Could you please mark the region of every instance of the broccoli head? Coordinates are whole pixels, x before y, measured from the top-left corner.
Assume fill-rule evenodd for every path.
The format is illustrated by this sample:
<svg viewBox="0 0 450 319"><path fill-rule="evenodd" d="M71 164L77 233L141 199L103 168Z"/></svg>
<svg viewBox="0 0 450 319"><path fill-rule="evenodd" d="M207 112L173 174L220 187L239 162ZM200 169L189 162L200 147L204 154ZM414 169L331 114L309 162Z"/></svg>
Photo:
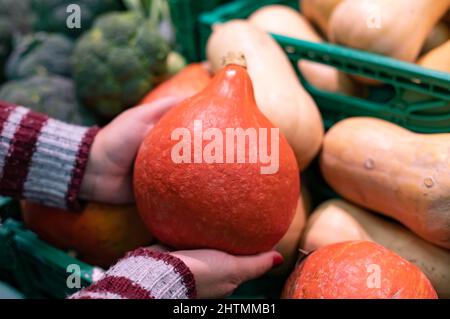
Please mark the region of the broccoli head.
<svg viewBox="0 0 450 319"><path fill-rule="evenodd" d="M71 73L71 57L74 47L73 41L63 35L55 34L50 34L41 32L22 37L16 41L13 51L8 60L6 66L6 77L9 79L17 79L35 75L43 75L52 74L70 77Z"/></svg>
<svg viewBox="0 0 450 319"><path fill-rule="evenodd" d="M13 36L17 34L23 34L31 31L31 26L33 17L30 9L28 0L19 1L15 0L0 0L0 81L2 80L4 72L4 66L12 48Z"/></svg>
<svg viewBox="0 0 450 319"><path fill-rule="evenodd" d="M78 94L83 104L95 110L99 114L106 118L111 118L118 114L126 108L135 105L159 80L166 72L166 60L171 48L166 40L161 37L156 26L137 12L126 12L124 13L109 13L102 16L98 19L91 30L83 35L77 42L73 56L73 72L77 87Z"/></svg>
<svg viewBox="0 0 450 319"><path fill-rule="evenodd" d="M120 0L36 0L30 0L33 12L36 16L34 27L35 30L42 31L62 33L72 37L77 37L90 28L95 18L99 15L109 11L113 11L122 9L122 4ZM66 21L70 14L67 11L68 6L72 4L76 4L80 6L81 20L81 28L75 28L71 29L67 27Z"/></svg>
<svg viewBox="0 0 450 319"><path fill-rule="evenodd" d="M35 111L49 115L49 116L69 123L78 124L92 124L92 119L79 105L76 98L74 82L69 79L57 76L34 76L25 79L10 81L0 87L0 99L8 102L27 107Z"/></svg>

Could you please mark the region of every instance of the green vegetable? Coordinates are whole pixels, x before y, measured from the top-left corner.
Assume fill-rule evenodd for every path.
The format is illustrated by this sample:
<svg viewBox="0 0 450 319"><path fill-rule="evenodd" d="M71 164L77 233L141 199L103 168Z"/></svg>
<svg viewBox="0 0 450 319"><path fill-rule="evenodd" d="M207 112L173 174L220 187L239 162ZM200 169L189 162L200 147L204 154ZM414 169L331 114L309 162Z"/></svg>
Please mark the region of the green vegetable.
<svg viewBox="0 0 450 319"><path fill-rule="evenodd" d="M27 77L33 75L43 75L52 74L70 77L71 73L71 62L70 60L74 47L73 41L63 35L51 34L41 32L22 37L16 42L13 51L8 60L6 67L6 75L8 79L15 79Z"/></svg>
<svg viewBox="0 0 450 319"><path fill-rule="evenodd" d="M105 118L111 118L118 114L125 109L134 105L157 83L167 71L166 60L170 50L169 44L160 35L157 27L153 24L138 11L120 13L111 13L101 16L90 31L84 34L77 42L73 57L74 73L78 94L83 104L95 110Z"/></svg>
<svg viewBox="0 0 450 319"><path fill-rule="evenodd" d="M49 115L49 116L69 123L80 124L92 124L92 119L84 116L83 112L78 103L76 97L74 83L69 79L57 76L34 76L29 78L6 82L0 89L0 99L8 102L27 107L35 111Z"/></svg>
<svg viewBox="0 0 450 319"><path fill-rule="evenodd" d="M42 31L62 33L72 37L77 37L81 34L89 29L96 17L104 13L122 9L122 5L120 0L35 0L30 0L31 2L32 9L36 16L34 27L36 31ZM67 12L67 7L72 4L79 5L81 16L81 28L73 28L71 29L67 27L67 21L72 12ZM23 0L15 0L19 2Z"/></svg>
<svg viewBox="0 0 450 319"><path fill-rule="evenodd" d="M29 8L28 0L0 0L0 82L3 78L4 70L4 66L12 48L13 35L17 34L23 34L28 32L31 30L32 18L31 12Z"/></svg>

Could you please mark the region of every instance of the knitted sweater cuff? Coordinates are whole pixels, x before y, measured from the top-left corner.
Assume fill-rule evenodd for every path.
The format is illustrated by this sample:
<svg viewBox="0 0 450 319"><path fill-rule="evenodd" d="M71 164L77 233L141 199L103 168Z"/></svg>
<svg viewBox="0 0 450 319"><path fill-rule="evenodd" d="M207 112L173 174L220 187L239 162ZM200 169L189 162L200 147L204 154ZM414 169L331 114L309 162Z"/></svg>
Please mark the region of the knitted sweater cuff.
<svg viewBox="0 0 450 319"><path fill-rule="evenodd" d="M196 292L194 276L186 265L179 259L167 253L156 252L145 248L141 248L130 253L109 270L106 272L104 277L92 285L71 296L70 299L189 299L196 298Z"/></svg>
<svg viewBox="0 0 450 319"><path fill-rule="evenodd" d="M0 128L1 134L0 157L0 191L2 195L18 198L23 198L40 203L65 209L79 209L77 198L87 162L90 147L97 132L98 128L90 128L67 124L50 118L42 114L33 112L26 108L0 102Z"/></svg>

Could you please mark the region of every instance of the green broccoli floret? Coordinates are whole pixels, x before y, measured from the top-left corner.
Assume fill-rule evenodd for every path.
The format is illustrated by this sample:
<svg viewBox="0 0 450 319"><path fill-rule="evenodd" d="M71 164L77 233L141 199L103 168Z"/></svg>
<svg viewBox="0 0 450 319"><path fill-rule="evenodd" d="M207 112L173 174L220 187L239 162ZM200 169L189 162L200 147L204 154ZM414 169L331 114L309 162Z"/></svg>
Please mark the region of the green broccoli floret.
<svg viewBox="0 0 450 319"><path fill-rule="evenodd" d="M96 17L104 13L122 9L122 4L120 0L30 0L33 11L36 16L34 27L35 30L42 31L62 33L72 37L77 37L81 34L89 29ZM67 7L72 4L79 5L81 16L81 28L68 28L66 23L70 13L67 12Z"/></svg>
<svg viewBox="0 0 450 319"><path fill-rule="evenodd" d="M24 34L31 31L31 26L33 17L30 10L28 0L23 0L19 1L15 0L0 0L0 82L3 78L4 72L3 68L12 49L13 36L17 34Z"/></svg>
<svg viewBox="0 0 450 319"><path fill-rule="evenodd" d="M6 82L0 89L0 99L8 102L27 107L35 111L49 115L49 116L69 123L80 124L92 124L93 120L79 105L76 98L75 87L73 81L59 76L35 76L24 79Z"/></svg>
<svg viewBox="0 0 450 319"><path fill-rule="evenodd" d="M84 34L78 41L73 55L74 77L76 82L78 94L83 104L95 110L105 118L111 118L118 114L126 108L134 105L151 89L166 72L166 60L170 50L169 44L160 35L156 26L142 15L136 12L127 12L123 13L111 13L101 16L90 31Z"/></svg>
<svg viewBox="0 0 450 319"><path fill-rule="evenodd" d="M71 73L71 57L74 47L74 42L70 39L62 35L42 32L25 36L16 41L13 51L7 62L6 69L6 77L9 79L17 79L35 75L43 75L52 74L70 77Z"/></svg>

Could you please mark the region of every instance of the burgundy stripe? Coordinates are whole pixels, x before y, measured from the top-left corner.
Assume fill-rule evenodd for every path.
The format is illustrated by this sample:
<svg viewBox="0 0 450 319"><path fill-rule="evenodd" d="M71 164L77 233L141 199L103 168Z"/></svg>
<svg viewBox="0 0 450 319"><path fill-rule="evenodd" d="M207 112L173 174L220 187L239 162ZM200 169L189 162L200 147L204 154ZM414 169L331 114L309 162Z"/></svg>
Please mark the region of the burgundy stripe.
<svg viewBox="0 0 450 319"><path fill-rule="evenodd" d="M39 113L29 112L22 119L19 127L12 138L9 150L5 160L5 165L3 171L3 175L0 181L0 190L4 196L18 197L22 195L24 182L25 182L28 171L40 132L48 117Z"/></svg>
<svg viewBox="0 0 450 319"><path fill-rule="evenodd" d="M88 300L97 299L90 296L85 296L81 295L74 298L70 298L73 299L86 300L90 299Z"/></svg>
<svg viewBox="0 0 450 319"><path fill-rule="evenodd" d="M89 155L90 148L93 142L96 135L100 129L97 127L93 127L88 130L82 140L77 154L76 159L75 166L72 172L72 176L71 180L66 197L66 201L67 207L71 210L81 210L81 205L77 200L82 181L86 167Z"/></svg>
<svg viewBox="0 0 450 319"><path fill-rule="evenodd" d="M112 293L119 295L124 298L129 299L154 299L154 297L146 290L131 280L125 277L107 276L90 286L84 289L82 292L90 292L103 293L107 292Z"/></svg>
<svg viewBox="0 0 450 319"><path fill-rule="evenodd" d="M13 108L17 106L17 105L10 103L6 101L0 100L0 107L11 107Z"/></svg>
<svg viewBox="0 0 450 319"><path fill-rule="evenodd" d="M5 123L8 119L13 110L16 108L15 106L8 104L0 100L0 134L3 130L3 128Z"/></svg>
<svg viewBox="0 0 450 319"><path fill-rule="evenodd" d="M183 261L178 258L166 253L155 251L145 248L140 248L136 250L127 254L126 258L143 256L163 261L173 267L175 272L181 276L183 284L187 289L187 296L190 300L196 298L197 292L196 293L195 279L192 273L188 267Z"/></svg>

